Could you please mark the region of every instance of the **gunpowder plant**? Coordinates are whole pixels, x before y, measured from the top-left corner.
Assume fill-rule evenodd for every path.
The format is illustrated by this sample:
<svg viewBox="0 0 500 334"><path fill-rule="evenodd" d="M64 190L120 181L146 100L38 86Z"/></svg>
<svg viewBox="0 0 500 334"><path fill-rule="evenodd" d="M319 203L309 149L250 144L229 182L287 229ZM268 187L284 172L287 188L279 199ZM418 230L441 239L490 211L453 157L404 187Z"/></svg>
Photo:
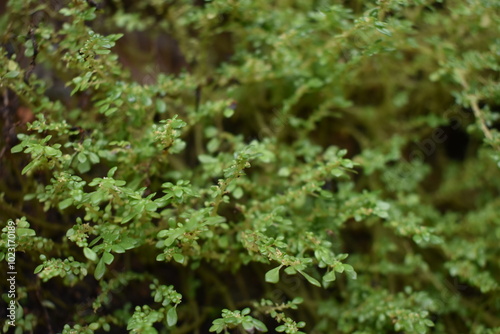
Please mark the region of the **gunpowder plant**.
<svg viewBox="0 0 500 334"><path fill-rule="evenodd" d="M493 0L281 0L275 1L253 0L10 0L0 3L0 119L2 130L0 138L0 264L2 268L2 329L4 333L298 333L449 333L500 334L499 256L500 222L500 2Z"/></svg>

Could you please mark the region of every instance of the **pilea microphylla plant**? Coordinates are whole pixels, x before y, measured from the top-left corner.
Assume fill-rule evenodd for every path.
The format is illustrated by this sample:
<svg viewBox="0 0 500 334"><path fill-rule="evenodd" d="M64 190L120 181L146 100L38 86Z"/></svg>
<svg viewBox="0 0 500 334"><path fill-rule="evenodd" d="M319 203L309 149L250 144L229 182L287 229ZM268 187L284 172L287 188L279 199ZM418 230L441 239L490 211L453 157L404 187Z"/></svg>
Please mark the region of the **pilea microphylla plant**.
<svg viewBox="0 0 500 334"><path fill-rule="evenodd" d="M73 0L11 0L0 3L0 120L2 128L0 151L0 264L6 277L2 279L2 329L4 333L366 333L464 333L487 334L500 333L499 257L500 219L500 3L496 0L355 0L351 1L329 0L181 0L177 1Z"/></svg>

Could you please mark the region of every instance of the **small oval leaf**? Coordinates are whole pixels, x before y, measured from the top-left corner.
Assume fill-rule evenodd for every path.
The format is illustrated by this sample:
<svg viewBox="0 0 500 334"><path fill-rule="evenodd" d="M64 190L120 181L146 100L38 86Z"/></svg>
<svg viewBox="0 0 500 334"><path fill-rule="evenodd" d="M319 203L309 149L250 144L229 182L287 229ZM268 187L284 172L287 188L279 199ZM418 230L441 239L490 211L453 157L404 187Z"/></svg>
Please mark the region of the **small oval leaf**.
<svg viewBox="0 0 500 334"><path fill-rule="evenodd" d="M169 327L174 326L177 322L177 314L176 309L177 308L173 307L167 312L167 322Z"/></svg>
<svg viewBox="0 0 500 334"><path fill-rule="evenodd" d="M114 255L112 255L112 254L108 252L104 252L102 258L104 262L108 265L112 263L114 259Z"/></svg>
<svg viewBox="0 0 500 334"><path fill-rule="evenodd" d="M34 274L38 274L40 272L44 269L44 265L42 264L41 264L37 266L34 271Z"/></svg>
<svg viewBox="0 0 500 334"><path fill-rule="evenodd" d="M92 261L97 261L97 255L94 251L87 247L86 246L83 250L84 254L86 258Z"/></svg>
<svg viewBox="0 0 500 334"><path fill-rule="evenodd" d="M323 281L326 282L330 282L335 281L336 277L335 274L335 270L334 272L333 270L329 272L323 276Z"/></svg>
<svg viewBox="0 0 500 334"><path fill-rule="evenodd" d="M97 280L101 279L104 275L106 268L106 266L102 258L101 258L96 267L94 272L94 276Z"/></svg>

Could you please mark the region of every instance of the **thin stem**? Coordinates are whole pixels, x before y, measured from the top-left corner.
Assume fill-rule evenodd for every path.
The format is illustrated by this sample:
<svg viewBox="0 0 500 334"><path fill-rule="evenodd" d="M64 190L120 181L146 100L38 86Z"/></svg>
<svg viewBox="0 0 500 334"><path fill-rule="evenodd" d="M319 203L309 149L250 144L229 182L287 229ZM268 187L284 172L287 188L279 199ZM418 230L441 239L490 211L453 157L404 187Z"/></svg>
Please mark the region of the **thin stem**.
<svg viewBox="0 0 500 334"><path fill-rule="evenodd" d="M493 141L493 136L491 132L487 126L486 125L486 121L483 114L480 109L478 104L478 100L477 96L473 95L468 96L472 109L475 116L478 121L482 131L487 139L491 141ZM495 149L500 150L500 148L495 145L492 142L492 145Z"/></svg>
<svg viewBox="0 0 500 334"><path fill-rule="evenodd" d="M494 138L489 128L487 127L483 112L481 110L478 104L478 99L477 95L466 95L471 105L474 115L478 122L481 130L487 139L491 142L491 146L496 150L500 150L500 147L494 143ZM465 78L465 74L464 71L457 70L457 75L460 82L464 90L468 91L470 87L468 83Z"/></svg>

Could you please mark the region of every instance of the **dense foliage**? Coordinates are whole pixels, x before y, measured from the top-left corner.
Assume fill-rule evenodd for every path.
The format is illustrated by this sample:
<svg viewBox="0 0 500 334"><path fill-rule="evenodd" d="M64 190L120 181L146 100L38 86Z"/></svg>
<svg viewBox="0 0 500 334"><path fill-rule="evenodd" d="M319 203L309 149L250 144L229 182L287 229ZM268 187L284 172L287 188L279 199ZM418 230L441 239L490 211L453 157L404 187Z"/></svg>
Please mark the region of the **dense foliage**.
<svg viewBox="0 0 500 334"><path fill-rule="evenodd" d="M5 316L4 332L27 333L272 333L500 333L499 257L500 213L500 2L493 0L352 0L220 0L138 1L116 0L11 0L2 5L0 61L1 154L0 215L3 230L0 245L2 272L8 272L10 231L16 230L16 290L14 298L2 289L3 300L16 306L16 327Z"/></svg>

